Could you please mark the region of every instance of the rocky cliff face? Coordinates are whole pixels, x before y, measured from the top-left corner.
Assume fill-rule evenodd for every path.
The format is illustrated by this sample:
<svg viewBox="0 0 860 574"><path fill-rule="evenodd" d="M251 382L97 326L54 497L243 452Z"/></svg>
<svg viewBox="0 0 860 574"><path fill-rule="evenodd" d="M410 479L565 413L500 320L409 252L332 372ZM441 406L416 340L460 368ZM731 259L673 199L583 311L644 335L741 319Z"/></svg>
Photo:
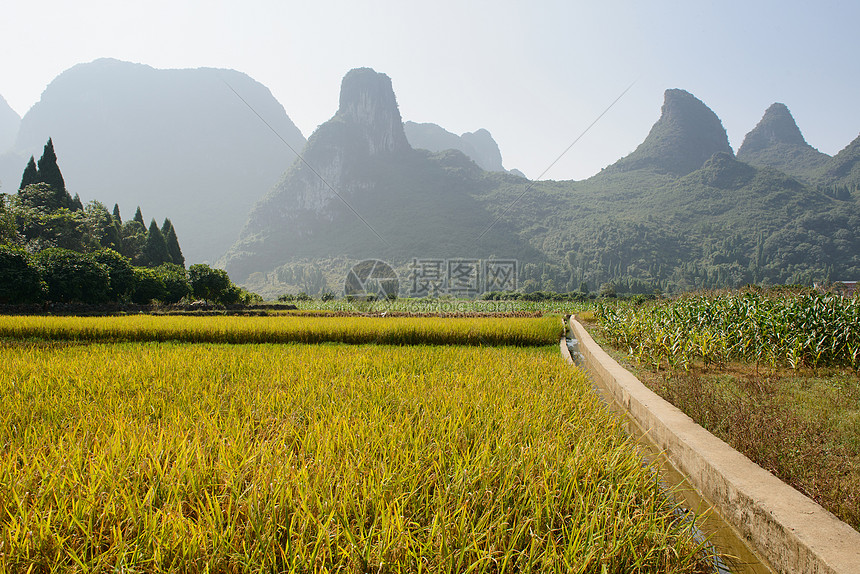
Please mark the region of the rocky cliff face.
<svg viewBox="0 0 860 574"><path fill-rule="evenodd" d="M314 243L321 244L322 238L315 237L322 224L337 226L338 222L351 223L349 213L358 204L363 204L361 193L374 185L371 170L377 165L412 152L406 137L390 78L365 67L349 71L342 81L338 111L331 119L320 126L309 139L303 154L304 161L296 161L269 193L253 207L238 240L228 252L224 261L229 273L240 281L255 271L269 270L289 259L298 250L304 253L313 252Z"/></svg>
<svg viewBox="0 0 860 574"><path fill-rule="evenodd" d="M788 174L803 177L826 164L830 158L817 150L806 142L789 109L783 103L774 103L769 107L756 127L747 134L737 154L738 159L755 166L776 168Z"/></svg>
<svg viewBox="0 0 860 574"><path fill-rule="evenodd" d="M648 169L658 172L676 175L685 175L702 167L707 160L716 153L732 153L726 132L716 114L701 101L688 92L678 89L668 89L665 93L661 117L653 126L648 136L634 152L609 167L607 171L630 171L640 169Z"/></svg>
<svg viewBox="0 0 860 574"><path fill-rule="evenodd" d="M505 171L502 162L502 157L498 145L488 130L482 128L474 132L467 132L461 135L461 139L473 148L477 157L475 160L477 164L487 171Z"/></svg>
<svg viewBox="0 0 860 574"><path fill-rule="evenodd" d="M406 137L390 78L384 74L380 74L369 68L357 68L347 73L342 82L338 112L334 118L350 125L361 133L369 155L379 155L401 152L410 147Z"/></svg>
<svg viewBox="0 0 860 574"><path fill-rule="evenodd" d="M448 149L437 154L413 149L408 143L390 79L386 75L364 68L350 71L343 79L338 112L309 138L302 160L295 163L273 189L253 208L244 229L224 260L225 266L235 281L243 281L255 272L269 272L292 260L340 257L375 258L401 262L413 257L449 257L486 256L495 245L496 254L509 253L501 246L498 233L505 229L505 224L478 240L478 231L492 222L491 215L474 196L485 187L485 172L461 152ZM516 244L517 239L507 239L506 245Z"/></svg>
<svg viewBox="0 0 860 574"><path fill-rule="evenodd" d="M162 70L139 64L106 59L72 67L51 82L36 105L24 116L11 156L14 161L0 162L8 171L1 176L17 185L30 154L38 156L47 139L52 137L70 193L78 193L85 202L94 198L108 204L109 210L116 201L128 218L139 204L146 219L171 217L188 262L213 261L224 253L239 232L254 201L267 192L296 156L255 114L259 115L298 152L306 141L268 89L241 72L212 69Z"/></svg>

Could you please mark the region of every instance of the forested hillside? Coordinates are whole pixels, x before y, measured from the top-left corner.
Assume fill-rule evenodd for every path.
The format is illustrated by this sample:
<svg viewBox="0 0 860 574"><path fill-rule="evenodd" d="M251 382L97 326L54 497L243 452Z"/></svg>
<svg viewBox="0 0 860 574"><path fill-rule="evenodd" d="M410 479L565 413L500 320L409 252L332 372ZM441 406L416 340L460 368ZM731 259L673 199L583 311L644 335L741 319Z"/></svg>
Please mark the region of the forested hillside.
<svg viewBox="0 0 860 574"><path fill-rule="evenodd" d="M408 146L390 79L367 68L348 73L342 86L340 111L311 136L304 155L309 165L295 164L276 187L256 206L239 240L227 255L227 268L234 277L261 291L336 288L351 261L372 257L389 261L406 277L413 258L515 258L519 263L519 285L526 290L596 290L610 282L619 292L673 292L700 287L722 287L756 283L804 283L860 277L860 212L856 187L860 139L831 159L807 144L786 107L775 103L744 141L744 162L734 156L720 119L702 102L684 90L667 90L661 115L639 148L586 181L530 181L504 173L483 171L456 150L432 154Z"/></svg>

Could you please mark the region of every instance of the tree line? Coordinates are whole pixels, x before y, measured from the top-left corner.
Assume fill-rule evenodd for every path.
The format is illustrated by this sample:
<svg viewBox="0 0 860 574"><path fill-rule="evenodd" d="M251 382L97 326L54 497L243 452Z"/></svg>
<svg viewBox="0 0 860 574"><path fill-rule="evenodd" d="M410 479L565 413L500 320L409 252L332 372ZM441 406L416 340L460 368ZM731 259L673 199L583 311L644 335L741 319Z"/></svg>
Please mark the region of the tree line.
<svg viewBox="0 0 860 574"><path fill-rule="evenodd" d="M175 228L168 217L160 227L153 218L147 228L139 206L132 220L123 221L117 204L112 213L100 202L95 200L83 205L78 195L70 196L58 164L53 142L49 139L38 162L31 156L16 194L0 194L0 303L75 302L87 303L130 302L142 304L154 301L174 303L191 297L221 303L248 302L253 296L231 283L225 271L201 264L193 265L187 270Z"/></svg>

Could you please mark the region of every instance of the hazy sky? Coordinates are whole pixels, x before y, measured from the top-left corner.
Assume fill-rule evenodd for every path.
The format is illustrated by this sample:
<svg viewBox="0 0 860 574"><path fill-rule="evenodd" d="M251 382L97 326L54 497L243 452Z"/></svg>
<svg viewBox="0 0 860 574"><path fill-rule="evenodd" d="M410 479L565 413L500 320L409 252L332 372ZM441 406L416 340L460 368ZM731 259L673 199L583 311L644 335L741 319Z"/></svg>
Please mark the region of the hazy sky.
<svg viewBox="0 0 860 574"><path fill-rule="evenodd" d="M160 68L219 67L239 70L268 86L306 137L336 111L341 78L350 68L367 66L390 75L404 120L436 123L455 133L487 128L499 144L505 165L536 178L629 84L636 84L544 178L582 180L636 148L658 117L665 88L686 88L720 116L735 151L771 102L780 101L788 105L810 145L834 155L860 133L860 4L856 0L782 1L733 0L569 1L330 1L220 0L192 1L44 0L5 2L0 12L0 94L23 116L54 77L75 64L110 57Z"/></svg>

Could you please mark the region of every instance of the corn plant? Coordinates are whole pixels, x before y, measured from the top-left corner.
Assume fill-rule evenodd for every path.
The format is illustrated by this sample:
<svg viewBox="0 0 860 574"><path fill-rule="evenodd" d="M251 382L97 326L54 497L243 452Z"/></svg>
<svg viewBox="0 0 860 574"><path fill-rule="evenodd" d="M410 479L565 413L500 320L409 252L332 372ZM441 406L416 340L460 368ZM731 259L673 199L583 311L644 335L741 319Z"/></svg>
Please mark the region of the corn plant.
<svg viewBox="0 0 860 574"><path fill-rule="evenodd" d="M770 294L758 291L727 293L701 293L641 306L600 304L595 312L604 334L611 344L625 350L642 362L655 366L687 368L695 361L720 364L727 360L738 360L775 366L780 365L792 368L830 366L860 368L860 299L814 292Z"/></svg>

